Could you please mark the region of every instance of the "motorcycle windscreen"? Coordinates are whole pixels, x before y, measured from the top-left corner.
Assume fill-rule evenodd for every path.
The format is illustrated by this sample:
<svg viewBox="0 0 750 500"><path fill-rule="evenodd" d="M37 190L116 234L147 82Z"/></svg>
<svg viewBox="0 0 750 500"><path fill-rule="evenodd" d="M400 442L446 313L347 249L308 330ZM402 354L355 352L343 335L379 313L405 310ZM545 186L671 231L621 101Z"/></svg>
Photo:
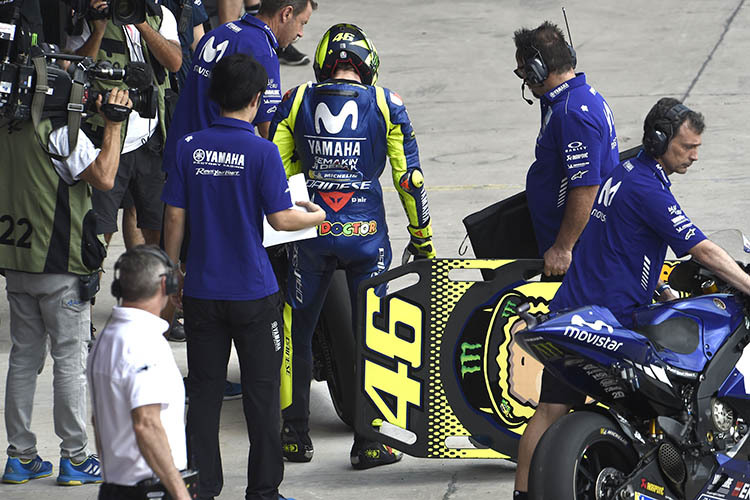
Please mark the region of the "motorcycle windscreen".
<svg viewBox="0 0 750 500"><path fill-rule="evenodd" d="M532 313L545 313L560 283L538 281L542 260L498 260L437 259L416 261L363 282L358 291L358 315L356 355L357 393L355 397L355 428L361 435L384 443L413 456L429 458L516 458L519 439L536 408L541 384L542 365L520 348L514 339L514 325L520 320L515 310L520 303L530 302ZM383 283L389 284L387 294L380 298L374 290ZM666 262L661 279L667 277L674 263Z"/></svg>

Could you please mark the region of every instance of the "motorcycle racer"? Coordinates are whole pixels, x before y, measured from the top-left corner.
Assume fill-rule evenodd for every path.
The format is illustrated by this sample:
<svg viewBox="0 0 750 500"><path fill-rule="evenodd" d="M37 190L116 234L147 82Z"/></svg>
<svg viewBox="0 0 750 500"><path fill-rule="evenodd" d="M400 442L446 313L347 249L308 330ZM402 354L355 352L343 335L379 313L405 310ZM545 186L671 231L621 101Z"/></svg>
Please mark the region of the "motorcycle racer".
<svg viewBox="0 0 750 500"><path fill-rule="evenodd" d="M361 281L384 272L392 262L380 178L384 170L386 157L390 160L393 180L409 222L410 243L406 249L417 258L435 258L427 197L415 134L402 99L394 92L376 85L379 60L375 47L360 28L351 24L336 24L324 34L317 48L314 63L317 84L306 83L288 92L271 123L270 136L278 147L288 176L304 172L311 197L326 210L326 219L319 227L317 238L291 244L285 327L291 329L293 349L293 384L292 405L284 411L282 438L286 459L305 463L312 459L313 447L308 435L309 395L312 372L312 336L333 272L339 267L345 268L354 312L358 285ZM396 462L401 454L379 443L369 442L356 435L350 456L353 468L362 469Z"/></svg>

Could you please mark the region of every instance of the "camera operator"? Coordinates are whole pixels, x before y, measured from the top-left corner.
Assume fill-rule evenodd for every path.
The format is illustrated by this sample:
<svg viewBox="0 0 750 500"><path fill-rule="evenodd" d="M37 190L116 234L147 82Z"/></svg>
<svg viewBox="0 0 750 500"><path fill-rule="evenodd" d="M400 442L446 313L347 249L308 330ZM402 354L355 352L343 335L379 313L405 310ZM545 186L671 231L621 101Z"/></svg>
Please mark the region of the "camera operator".
<svg viewBox="0 0 750 500"><path fill-rule="evenodd" d="M31 419L37 376L46 356L47 335L51 341L51 354L54 360L54 395L53 406L54 428L61 441L61 458L57 483L71 485L101 481L98 458L87 453L86 414L86 382L83 376L90 330L90 300L98 288L98 271L106 252L103 242L95 231L96 215L92 210L91 187L106 191L113 186L119 158L121 123L105 120L101 151L96 150L90 140L81 133L74 149L68 154L68 127L46 117L37 130L31 120L21 122L12 128L0 130L0 148L6 159L0 163L0 218L3 237L0 241L0 268L5 274L10 313L12 346L6 383L5 420L9 447L3 482L17 484L52 474L52 464L39 458L35 434L31 430ZM109 94L108 104L130 107L128 92L116 90ZM67 159L53 159L46 151Z"/></svg>
<svg viewBox="0 0 750 500"><path fill-rule="evenodd" d="M170 325L158 316L168 300L169 294L176 291L178 283L177 270L164 252L159 247L140 245L129 250L116 261L112 293L121 303L114 307L108 325L98 337L90 355L87 370L93 402L93 419L98 450L101 455L104 481L99 494L100 499L117 500L146 497L138 483L156 475L174 500L186 500L190 497L178 470L187 467L185 431L183 422L184 390L181 375L163 333Z"/></svg>
<svg viewBox="0 0 750 500"><path fill-rule="evenodd" d="M75 50L77 54L91 57L98 62L107 61L120 67L135 61L148 63L153 70L152 84L156 86L157 117L148 119L132 112L122 130L122 154L114 188L110 192L95 191L93 203L99 215L98 232L104 234L108 243L112 234L117 231L117 213L124 195L129 187L134 200L138 217L138 226L142 231L146 244L158 244L160 233L163 209L159 199L163 185L163 175L161 171L161 153L163 140L166 136L165 92L169 85L168 71L175 72L179 70L182 62L181 51L175 18L171 12L150 0L140 0L146 2L146 22L117 26L112 19L99 19L103 10L110 8L105 0L91 0L88 23L84 23L82 34L68 38L68 48ZM97 81L94 86L98 90L128 87L123 81ZM95 138L101 130L102 122L100 118L96 117L86 122Z"/></svg>

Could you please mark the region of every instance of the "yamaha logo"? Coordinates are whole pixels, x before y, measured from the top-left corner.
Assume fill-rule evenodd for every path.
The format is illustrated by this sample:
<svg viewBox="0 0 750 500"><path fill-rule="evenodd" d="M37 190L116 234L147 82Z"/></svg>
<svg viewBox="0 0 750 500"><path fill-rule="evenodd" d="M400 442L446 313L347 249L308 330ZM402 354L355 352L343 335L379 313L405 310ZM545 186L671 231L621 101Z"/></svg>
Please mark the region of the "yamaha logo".
<svg viewBox="0 0 750 500"><path fill-rule="evenodd" d="M206 154L204 150L202 149L196 149L193 154L193 160L196 162L201 163L205 160Z"/></svg>

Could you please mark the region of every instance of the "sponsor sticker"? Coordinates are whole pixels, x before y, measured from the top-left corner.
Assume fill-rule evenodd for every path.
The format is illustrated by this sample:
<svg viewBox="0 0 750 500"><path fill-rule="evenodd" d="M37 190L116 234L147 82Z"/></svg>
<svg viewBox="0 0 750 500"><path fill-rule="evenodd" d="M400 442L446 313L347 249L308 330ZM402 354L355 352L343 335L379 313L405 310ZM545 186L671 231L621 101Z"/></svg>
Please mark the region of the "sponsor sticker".
<svg viewBox="0 0 750 500"><path fill-rule="evenodd" d="M326 204L336 212L339 212L350 200L354 193L353 191L348 193L338 192L320 192L319 194Z"/></svg>
<svg viewBox="0 0 750 500"><path fill-rule="evenodd" d="M555 89L550 92L549 95L551 99L553 99L559 95L561 93L567 89L568 89L569 85L567 82L565 82Z"/></svg>
<svg viewBox="0 0 750 500"><path fill-rule="evenodd" d="M377 232L377 222L373 220L371 221L337 222L324 221L319 227L319 236L326 236L331 235L336 237L341 236L349 237L356 236L368 236Z"/></svg>
<svg viewBox="0 0 750 500"><path fill-rule="evenodd" d="M567 145L567 149L565 151L566 154L571 153L582 151L586 151L587 150L587 146L586 146L580 141L573 141Z"/></svg>
<svg viewBox="0 0 750 500"><path fill-rule="evenodd" d="M588 172L588 170L581 170L574 174L570 179L573 181L583 178Z"/></svg>
<svg viewBox="0 0 750 500"><path fill-rule="evenodd" d="M195 165L222 166L243 170L245 165L245 157L244 153L235 153L222 151L204 150L199 148L193 151L193 160Z"/></svg>
<svg viewBox="0 0 750 500"><path fill-rule="evenodd" d="M611 429L605 428L600 428L600 435L607 436L611 437L622 443L622 444L627 446L628 442L625 438L615 431Z"/></svg>
<svg viewBox="0 0 750 500"><path fill-rule="evenodd" d="M599 347L611 351L616 352L624 343L611 339L605 335L594 334L582 329L571 326L567 326L565 330L564 335L577 341L583 343L588 344L595 347Z"/></svg>
<svg viewBox="0 0 750 500"><path fill-rule="evenodd" d="M577 326L582 327L586 326L596 331L601 331L604 327L610 334L614 332L613 331L613 327L602 320L598 319L593 323L588 322L583 319L580 315L576 314L571 318L571 324Z"/></svg>
<svg viewBox="0 0 750 500"><path fill-rule="evenodd" d="M640 487L645 490L663 496L665 491L665 487L656 484L651 482L645 478L641 478L641 483Z"/></svg>

